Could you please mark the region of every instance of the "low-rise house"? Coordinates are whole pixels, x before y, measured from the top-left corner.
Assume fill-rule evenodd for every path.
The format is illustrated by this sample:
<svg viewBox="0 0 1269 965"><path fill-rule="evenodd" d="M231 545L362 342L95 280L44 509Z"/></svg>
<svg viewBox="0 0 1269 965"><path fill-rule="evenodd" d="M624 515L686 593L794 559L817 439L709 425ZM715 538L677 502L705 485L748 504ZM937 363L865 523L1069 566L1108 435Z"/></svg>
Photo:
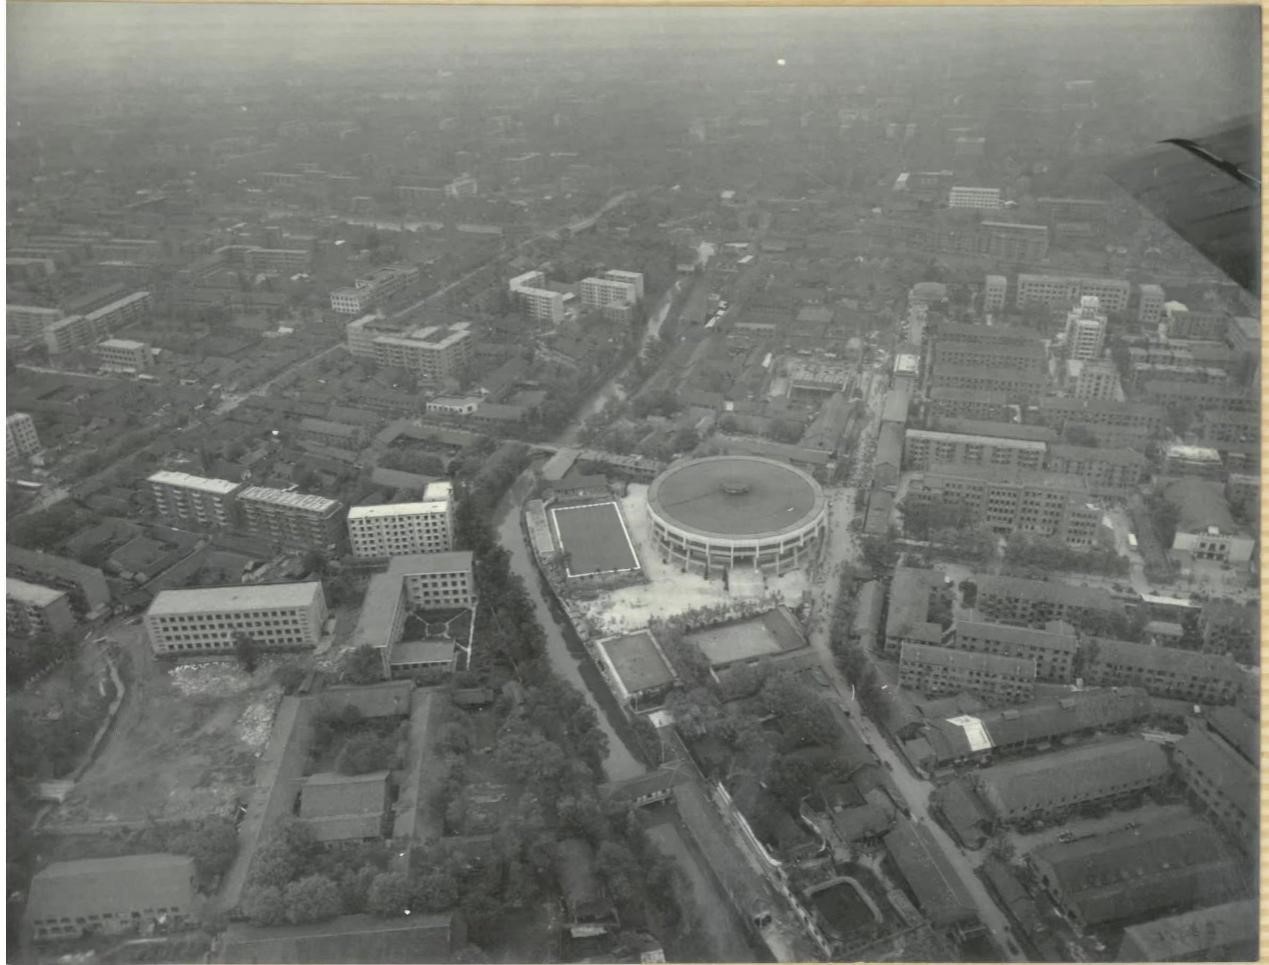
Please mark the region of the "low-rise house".
<svg viewBox="0 0 1269 965"><path fill-rule="evenodd" d="M941 571L900 567L895 570L889 589L889 603L885 626L884 649L887 654L898 655L901 645L906 642L938 645L942 643L945 631L943 625L930 619L932 609L937 604L946 604L949 623L951 614L950 599L952 593Z"/></svg>
<svg viewBox="0 0 1269 965"><path fill-rule="evenodd" d="M1187 907L1237 896L1244 878L1237 863L1215 831L1201 818L1186 816L1067 843L1046 846L1030 853L1029 860L1038 882L1066 914L1085 927L1149 915L1178 907Z"/></svg>
<svg viewBox="0 0 1269 965"><path fill-rule="evenodd" d="M319 842L369 840L383 837L385 817L387 813L389 771L383 771L360 775L348 775L332 773L314 774L306 780L301 792L299 817L311 826Z"/></svg>
<svg viewBox="0 0 1269 965"><path fill-rule="evenodd" d="M567 925L573 938L593 937L617 930L620 926L618 915L595 869L593 848L582 838L568 838L557 843L555 869L562 892Z"/></svg>
<svg viewBox="0 0 1269 965"><path fill-rule="evenodd" d="M959 932L969 931L977 922L977 915L973 901L961 880L928 829L902 818L883 839L886 851L915 897L917 906L928 921L938 929Z"/></svg>
<svg viewBox="0 0 1269 965"><path fill-rule="evenodd" d="M194 865L191 857L168 854L147 854L108 858L86 859L51 863L32 878L24 917L36 941L67 940L91 933L117 934L150 926L158 922L179 925L192 911L194 895Z"/></svg>

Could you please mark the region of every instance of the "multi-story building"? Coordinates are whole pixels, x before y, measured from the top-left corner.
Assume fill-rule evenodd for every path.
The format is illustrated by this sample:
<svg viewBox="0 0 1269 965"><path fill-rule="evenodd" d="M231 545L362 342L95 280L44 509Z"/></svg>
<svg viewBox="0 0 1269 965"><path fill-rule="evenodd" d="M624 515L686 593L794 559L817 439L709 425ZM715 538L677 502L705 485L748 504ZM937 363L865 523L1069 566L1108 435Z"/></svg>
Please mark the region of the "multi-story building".
<svg viewBox="0 0 1269 965"><path fill-rule="evenodd" d="M1061 583L1005 576L984 575L979 578L975 610L989 621L1042 628L1054 621L1061 621L1078 627L1089 618L1111 618L1124 615L1124 608L1104 589L1097 587L1076 587Z"/></svg>
<svg viewBox="0 0 1269 965"><path fill-rule="evenodd" d="M1028 399L1040 396L1047 387L1047 376L1043 373L1009 369L1007 364L995 363L959 365L939 362L932 370L929 381L930 389L960 389L978 393L1002 393L1012 399Z"/></svg>
<svg viewBox="0 0 1269 965"><path fill-rule="evenodd" d="M911 479L907 498L919 502L929 501L964 505L981 521L1001 536L1016 533L1052 538L1073 547L1086 548L1096 544L1101 517L1101 510L1090 503L1087 485L1079 476L993 465L967 466L946 466L938 464Z"/></svg>
<svg viewBox="0 0 1269 965"><path fill-rule="evenodd" d="M1086 683L1097 686L1139 686L1154 696L1167 697L1202 704L1229 704L1237 700L1251 678L1231 659L1225 656L1098 637L1090 640L1085 657L1083 673Z"/></svg>
<svg viewBox="0 0 1269 965"><path fill-rule="evenodd" d="M472 554L469 550L419 554L393 558L388 572L401 578L407 599L414 606L425 609L443 609L473 607L475 596L472 571Z"/></svg>
<svg viewBox="0 0 1269 965"><path fill-rule="evenodd" d="M1163 451L1163 461L1160 475L1167 477L1191 476L1196 478L1217 479L1222 478L1226 472L1220 453L1214 448L1179 443L1168 445Z"/></svg>
<svg viewBox="0 0 1269 965"><path fill-rule="evenodd" d="M323 497L263 487L251 486L238 493L236 499L240 511L242 527L252 534L282 545L319 549L329 548L341 542L344 529L340 502Z"/></svg>
<svg viewBox="0 0 1269 965"><path fill-rule="evenodd" d="M1143 396L1151 402L1161 405L1182 407L1191 411L1214 410L1225 412L1257 412L1260 402L1259 394L1246 387L1219 382L1202 382L1152 379L1144 382L1142 388Z"/></svg>
<svg viewBox="0 0 1269 965"><path fill-rule="evenodd" d="M58 635L71 632L75 625L75 617L71 607L69 596L66 592L8 576L6 580L6 631L16 637L32 637L43 634Z"/></svg>
<svg viewBox="0 0 1269 965"><path fill-rule="evenodd" d="M1138 322L1144 326L1156 326L1162 317L1166 299L1164 291L1158 284L1142 284L1139 289Z"/></svg>
<svg viewBox="0 0 1269 965"><path fill-rule="evenodd" d="M104 340L95 346L94 351L102 360L103 367L116 371L137 372L146 370L152 367L154 363L152 348L148 343L134 340L112 338Z"/></svg>
<svg viewBox="0 0 1269 965"><path fill-rule="evenodd" d="M361 315L377 304L393 296L413 283L420 276L417 266L391 265L377 268L367 275L357 279L351 288L343 288L332 291L330 297L332 310L342 314Z"/></svg>
<svg viewBox="0 0 1269 965"><path fill-rule="evenodd" d="M310 272L312 264L312 252L308 249L250 248L244 254L244 262L247 269L254 272L283 273L290 274Z"/></svg>
<svg viewBox="0 0 1269 965"><path fill-rule="evenodd" d="M1247 853L1256 854L1259 823L1258 793L1259 781L1256 767L1240 755L1228 742L1195 721L1185 737L1174 746L1173 760L1188 789L1215 821Z"/></svg>
<svg viewBox="0 0 1269 965"><path fill-rule="evenodd" d="M1223 341L1230 323L1230 316L1223 312L1190 311L1184 304L1175 301L1164 303L1163 318L1167 337L1173 339L1189 339Z"/></svg>
<svg viewBox="0 0 1269 965"><path fill-rule="evenodd" d="M884 649L887 654L897 655L902 645L908 642L940 645L946 634L941 624L930 619L937 607L947 612L950 618L952 592L940 571L901 567L897 567L892 577L884 633Z"/></svg>
<svg viewBox="0 0 1269 965"><path fill-rule="evenodd" d="M89 312L85 317L101 332L106 333L115 331L137 322L146 320L151 316L153 309L153 297L149 291L138 291Z"/></svg>
<svg viewBox="0 0 1269 965"><path fill-rule="evenodd" d="M143 620L155 656L231 655L240 634L248 636L261 648L267 650L314 649L320 641L327 610L322 584L318 581L297 583L257 584L160 591L151 604Z"/></svg>
<svg viewBox="0 0 1269 965"><path fill-rule="evenodd" d="M1074 659L1078 649L1078 642L1072 627L1059 621L1051 622L1043 630L1002 624L963 620L959 620L952 626L952 633L944 637L944 646L954 649L1030 659L1034 662L1036 680L1065 683L1072 679Z"/></svg>
<svg viewBox="0 0 1269 965"><path fill-rule="evenodd" d="M1081 361L1074 381L1073 392L1074 398L1083 400L1118 401L1121 393L1119 375L1114 363L1107 359L1094 358L1087 361Z"/></svg>
<svg viewBox="0 0 1269 965"><path fill-rule="evenodd" d="M109 604L111 597L110 588L102 571L68 558L30 550L10 544L6 546L5 564L8 574L30 582L36 582L68 592L72 609L79 615L89 614Z"/></svg>
<svg viewBox="0 0 1269 965"><path fill-rule="evenodd" d="M1233 519L1220 484L1214 481L1183 477L1167 484L1161 491L1162 497L1176 509L1177 519L1174 539L1168 554L1179 566L1188 567L1197 562L1213 562L1235 566L1248 566L1254 556L1255 537Z"/></svg>
<svg viewBox="0 0 1269 965"><path fill-rule="evenodd" d="M30 338L41 337L48 326L62 319L65 314L59 309L34 306L6 304L6 321L7 333L9 337Z"/></svg>
<svg viewBox="0 0 1269 965"><path fill-rule="evenodd" d="M85 315L69 315L49 324L43 330L45 343L50 354L59 354L90 346L100 337L101 333L96 324Z"/></svg>
<svg viewBox="0 0 1269 965"><path fill-rule="evenodd" d="M953 186L950 190L948 198L948 207L953 208L995 210L1001 208L1001 192L999 188Z"/></svg>
<svg viewBox="0 0 1269 965"><path fill-rule="evenodd" d="M7 460L11 461L40 450L41 445L32 417L27 413L15 412L7 417L6 452Z"/></svg>
<svg viewBox="0 0 1269 965"><path fill-rule="evenodd" d="M1041 469L1045 459L1046 447L1044 442L938 430L908 428L904 434L903 463L905 468L925 470L934 464L1011 467Z"/></svg>
<svg viewBox="0 0 1269 965"><path fill-rule="evenodd" d="M384 333L378 327L383 321L383 317L375 313L371 313L360 316L346 325L347 347L350 355L361 358L373 359L375 354L374 345L374 339Z"/></svg>
<svg viewBox="0 0 1269 965"><path fill-rule="evenodd" d="M1008 393L999 390L983 391L973 389L932 386L927 391L926 411L928 419L943 418L961 418L977 420L998 421L1006 420L1010 414Z"/></svg>
<svg viewBox="0 0 1269 965"><path fill-rule="evenodd" d="M365 427L309 417L304 417L298 422L298 435L304 439L333 447L355 450L360 449L366 433Z"/></svg>
<svg viewBox="0 0 1269 965"><path fill-rule="evenodd" d="M1137 489L1148 466L1148 460L1140 453L1131 449L1108 449L1097 447L1085 447L1066 444L1054 444L1049 447L1044 468L1054 472L1080 476L1085 481L1092 495L1123 497L1130 495Z"/></svg>
<svg viewBox="0 0 1269 965"><path fill-rule="evenodd" d="M448 551L452 549L453 531L453 513L450 499L428 499L417 502L354 507L348 512L348 529L353 556L365 559L391 557Z"/></svg>
<svg viewBox="0 0 1269 965"><path fill-rule="evenodd" d="M637 300L635 285L625 281L619 281L604 277L590 277L582 280L580 284L581 305L586 309L601 309L611 305L633 305Z"/></svg>
<svg viewBox="0 0 1269 965"><path fill-rule="evenodd" d="M207 528L227 528L233 525L232 507L234 495L242 484L222 479L200 477L192 474L163 470L153 474L147 479L156 514L162 518Z"/></svg>
<svg viewBox="0 0 1269 965"><path fill-rule="evenodd" d="M1017 278L1015 296L1017 306L1021 308L1031 304L1042 304L1055 309L1065 309L1075 304L1085 295L1097 296L1107 312L1123 312L1128 306L1131 288L1129 282L1115 279L1031 274L1019 274Z"/></svg>
<svg viewBox="0 0 1269 965"><path fill-rule="evenodd" d="M928 695L969 693L989 701L1003 703L1025 702L1034 696L1036 674L1034 660L958 650L906 641L900 647L899 682L902 687Z"/></svg>
<svg viewBox="0 0 1269 965"><path fill-rule="evenodd" d="M994 326L957 326L958 330L973 328L995 329L1001 333L998 341L986 341L974 336L965 336L947 326L939 326L936 330L930 358L935 373L944 365L967 367L984 366L1006 368L1032 376L1043 376L1047 369L1047 354L1040 338L1007 339L1008 328Z"/></svg>
<svg viewBox="0 0 1269 965"><path fill-rule="evenodd" d="M1198 422L1198 443L1218 450L1232 468L1243 467L1255 462L1260 452L1259 441L1259 414L1248 412L1211 412L1201 412Z"/></svg>
<svg viewBox="0 0 1269 965"><path fill-rule="evenodd" d="M444 188L445 195L452 199L459 199L467 197L475 197L478 193L478 183L477 179L467 174L463 174L448 182Z"/></svg>
<svg viewBox="0 0 1269 965"><path fill-rule="evenodd" d="M1072 424L1086 427L1096 438L1099 446L1111 448L1123 446L1143 450L1150 441L1161 433L1166 424L1166 412L1163 406L1146 403L1118 403L1107 401L1062 398L1045 398L1040 400L1036 414L1037 422L1051 427L1064 434Z"/></svg>
<svg viewBox="0 0 1269 965"><path fill-rule="evenodd" d="M1041 261L1047 256L1049 249L1049 232L1047 226L1004 222L983 221L979 227L982 253L1004 262L1015 263L1032 263Z"/></svg>
<svg viewBox="0 0 1269 965"><path fill-rule="evenodd" d="M600 277L607 280L628 284L634 289L634 301L639 302L643 301L645 292L644 285L644 277L642 273L616 269L609 269L602 272Z"/></svg>
<svg viewBox="0 0 1269 965"><path fill-rule="evenodd" d="M1104 347L1107 327L1107 316L1101 311L1100 300L1097 296L1086 295L1081 297L1079 305L1068 314L1065 331L1066 345L1069 358L1084 361L1100 358Z"/></svg>
<svg viewBox="0 0 1269 965"><path fill-rule="evenodd" d="M1005 276L999 275L989 275L985 278L983 308L984 312L991 313L1003 311L1007 300L1007 280Z"/></svg>
<svg viewBox="0 0 1269 965"><path fill-rule="evenodd" d="M539 271L530 271L510 280L509 285L511 294L533 320L557 324L563 321L565 315L563 294L545 287L546 283L544 272Z"/></svg>
<svg viewBox="0 0 1269 965"><path fill-rule="evenodd" d="M378 365L403 368L417 373L426 379L434 380L457 374L471 359L474 352L474 339L469 328L454 326L430 326L410 331L404 335L379 335L373 339L374 358Z"/></svg>
<svg viewBox="0 0 1269 965"><path fill-rule="evenodd" d="M1005 824L1049 818L1086 804L1121 800L1166 782L1172 773L1167 754L1160 745L1137 737L1128 737L996 765L975 772L971 779L980 797L987 805L996 821Z"/></svg>

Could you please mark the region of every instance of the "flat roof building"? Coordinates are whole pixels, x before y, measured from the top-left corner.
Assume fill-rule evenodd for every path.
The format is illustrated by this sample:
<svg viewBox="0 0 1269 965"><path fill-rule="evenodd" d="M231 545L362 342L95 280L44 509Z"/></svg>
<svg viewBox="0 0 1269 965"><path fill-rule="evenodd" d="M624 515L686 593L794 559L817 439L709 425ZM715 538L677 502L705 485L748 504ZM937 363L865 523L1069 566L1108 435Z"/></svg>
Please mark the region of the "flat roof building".
<svg viewBox="0 0 1269 965"><path fill-rule="evenodd" d="M457 373L474 355L474 340L471 332L467 327L447 326L429 326L414 330L404 335L379 335L372 340L375 361L382 366L397 367L418 373L425 378L434 380Z"/></svg>
<svg viewBox="0 0 1269 965"><path fill-rule="evenodd" d="M33 419L29 414L18 412L6 416L6 459L12 461L40 450L41 445Z"/></svg>
<svg viewBox="0 0 1269 965"><path fill-rule="evenodd" d="M67 592L74 610L81 614L86 614L108 604L111 599L111 591L102 571L72 559L38 551L29 550L12 544L6 544L5 563L8 574L33 582L54 586Z"/></svg>
<svg viewBox="0 0 1269 965"><path fill-rule="evenodd" d="M650 631L641 630L634 633L600 640L595 643L595 651L599 658L599 666L621 702L632 710L639 711L658 705L678 679L668 659Z"/></svg>
<svg viewBox="0 0 1269 965"><path fill-rule="evenodd" d="M354 556L365 559L450 551L453 540L453 506L448 498L413 502L353 507L349 510L347 519L350 544Z"/></svg>
<svg viewBox="0 0 1269 965"><path fill-rule="evenodd" d="M993 702L1015 703L1029 700L1034 695L1036 674L1035 661L1031 659L965 651L905 641L900 647L899 680L901 686L930 696L967 692Z"/></svg>
<svg viewBox="0 0 1269 965"><path fill-rule="evenodd" d="M1248 854L1258 854L1259 809L1258 804L1259 777L1255 765L1247 760L1230 744L1201 725L1193 724L1186 736L1175 745L1173 759L1178 771L1194 798L1199 801L1218 826Z"/></svg>
<svg viewBox="0 0 1269 965"><path fill-rule="evenodd" d="M1057 582L1033 580L1007 576L985 575L979 577L976 610L990 621L1043 628L1051 621L1062 621L1079 626L1087 617L1122 615L1125 609L1105 589L1098 587L1076 587Z"/></svg>
<svg viewBox="0 0 1269 965"><path fill-rule="evenodd" d="M388 770L371 773L354 775L331 773L313 774L306 779L300 794L299 818L312 828L319 842L371 840L383 837L388 795Z"/></svg>
<svg viewBox="0 0 1269 965"><path fill-rule="evenodd" d="M191 656L232 654L238 634L248 635L264 650L314 649L320 641L327 610L322 584L314 581L299 583L260 584L161 591L154 599L144 618L144 624L155 656L180 655Z"/></svg>
<svg viewBox="0 0 1269 965"><path fill-rule="evenodd" d="M242 485L232 481L163 470L150 475L147 480L150 495L157 516L209 528L227 528L233 524L232 509L233 497Z"/></svg>
<svg viewBox="0 0 1269 965"><path fill-rule="evenodd" d="M121 371L144 371L152 367L154 362L151 346L147 343L135 340L111 338L97 344L93 350L102 360L103 367Z"/></svg>
<svg viewBox="0 0 1269 965"><path fill-rule="evenodd" d="M1069 682L1072 676L1074 659L1079 647L1073 628L1060 622L1051 623L1044 630L959 619L953 626L951 634L945 637L944 645L956 649L1032 659L1035 665L1037 680L1056 682Z"/></svg>
<svg viewBox="0 0 1269 965"><path fill-rule="evenodd" d="M33 637L45 634L55 636L70 633L75 627L75 618L66 592L7 576L6 583L6 631L16 637Z"/></svg>
<svg viewBox="0 0 1269 965"><path fill-rule="evenodd" d="M1244 899L1218 905L1201 908L1128 926L1124 931L1117 958L1121 962L1147 962L1258 961L1258 903L1253 899Z"/></svg>
<svg viewBox="0 0 1269 965"><path fill-rule="evenodd" d="M320 549L328 548L342 540L344 528L341 514L342 504L336 500L266 487L250 486L237 493L237 502L241 512L243 526L247 531L281 545Z"/></svg>
<svg viewBox="0 0 1269 965"><path fill-rule="evenodd" d="M1105 686L1131 685L1141 687L1154 696L1168 697L1204 704L1230 704L1236 701L1246 686L1254 685L1254 680L1232 660L1225 656L1099 637L1093 638L1085 661L1084 676L1090 684Z"/></svg>

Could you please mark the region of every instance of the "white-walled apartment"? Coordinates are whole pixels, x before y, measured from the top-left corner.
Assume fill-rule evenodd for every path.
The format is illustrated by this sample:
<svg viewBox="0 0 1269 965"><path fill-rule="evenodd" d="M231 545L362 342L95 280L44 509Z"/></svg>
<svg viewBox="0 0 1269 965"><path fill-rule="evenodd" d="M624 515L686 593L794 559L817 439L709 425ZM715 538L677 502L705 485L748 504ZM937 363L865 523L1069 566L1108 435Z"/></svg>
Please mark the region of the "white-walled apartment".
<svg viewBox="0 0 1269 965"><path fill-rule="evenodd" d="M32 417L25 413L13 413L7 417L6 454L9 460L15 459L22 455L38 451L41 447L39 438Z"/></svg>
<svg viewBox="0 0 1269 965"><path fill-rule="evenodd" d="M1066 328L1066 341L1069 358L1084 361L1094 360L1100 357L1104 346L1108 320L1106 314L1102 312L1099 297L1086 295L1081 297L1079 305L1068 313Z"/></svg>
<svg viewBox="0 0 1269 965"><path fill-rule="evenodd" d="M147 479L157 515L164 518L192 522L206 526L224 528L232 525L231 504L234 494L242 484L222 479L201 477L186 473L163 470L153 474Z"/></svg>
<svg viewBox="0 0 1269 965"><path fill-rule="evenodd" d="M602 277L590 277L582 280L580 287L580 294L583 307L589 309L603 308L610 305L627 305L635 303L637 299L635 286L629 282Z"/></svg>
<svg viewBox="0 0 1269 965"><path fill-rule="evenodd" d="M954 186L950 189L948 202L949 208L994 210L1001 207L1001 191L997 188Z"/></svg>
<svg viewBox="0 0 1269 965"><path fill-rule="evenodd" d="M262 649L314 649L320 640L327 609L321 581L299 583L263 584L161 591L154 599L144 618L144 623L152 649L157 656L176 654L232 654L238 633L249 635Z"/></svg>
<svg viewBox="0 0 1269 965"><path fill-rule="evenodd" d="M429 485L422 500L417 502L353 507L348 514L348 532L353 556L365 559L405 556L451 551L453 536L453 509L447 483L442 489Z"/></svg>
<svg viewBox="0 0 1269 965"><path fill-rule="evenodd" d="M510 293L534 320L558 323L564 320L564 301L563 294L546 288L545 274L541 271L530 271L511 279L509 283Z"/></svg>
<svg viewBox="0 0 1269 965"><path fill-rule="evenodd" d="M375 361L380 365L403 368L433 379L454 374L472 358L474 341L469 328L453 326L429 326L401 335L378 335L372 341Z"/></svg>

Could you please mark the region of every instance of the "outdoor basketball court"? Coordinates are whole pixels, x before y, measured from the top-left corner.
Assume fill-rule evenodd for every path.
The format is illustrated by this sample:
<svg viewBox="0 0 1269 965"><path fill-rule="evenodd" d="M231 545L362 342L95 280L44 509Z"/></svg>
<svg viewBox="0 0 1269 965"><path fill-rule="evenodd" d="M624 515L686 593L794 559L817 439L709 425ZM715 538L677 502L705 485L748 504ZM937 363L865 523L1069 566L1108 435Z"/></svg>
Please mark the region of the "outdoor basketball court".
<svg viewBox="0 0 1269 965"><path fill-rule="evenodd" d="M550 513L556 541L567 556L566 574L569 578L611 573L633 572L640 568L631 538L616 502L608 501L579 506L551 508Z"/></svg>

